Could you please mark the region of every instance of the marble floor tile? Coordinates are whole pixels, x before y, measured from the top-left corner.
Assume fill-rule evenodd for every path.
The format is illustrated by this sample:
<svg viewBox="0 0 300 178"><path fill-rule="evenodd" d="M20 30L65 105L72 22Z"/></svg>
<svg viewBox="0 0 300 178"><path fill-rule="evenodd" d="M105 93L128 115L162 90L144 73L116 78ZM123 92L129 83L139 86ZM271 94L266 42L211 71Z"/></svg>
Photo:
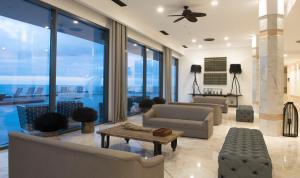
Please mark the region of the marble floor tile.
<svg viewBox="0 0 300 178"><path fill-rule="evenodd" d="M235 109L231 107L228 114L223 114L223 121L221 125L215 126L212 137L208 140L202 139L187 138L183 137L178 139L178 146L176 151L172 152L170 145L163 146L163 154L165 158L165 166L164 170L165 178L217 178L218 162L218 154L223 144L226 135L229 129L232 127L259 128L259 121L256 114L254 123L237 123L235 120ZM300 176L299 170L300 164L300 138L274 137L264 136L273 165L273 178L299 178ZM145 158L152 157L153 153L153 144L149 143L131 140L128 145L122 138L111 137L111 145L110 149L133 152L138 154ZM100 137L97 133L89 134L81 134L80 130L57 137L51 138L63 141L86 145L100 148ZM7 162L8 156L7 151L2 151L0 154L0 178L8 178L8 169ZM142 124L142 117L139 115L128 118L130 121L138 124ZM114 126L113 124L105 124L96 127L95 132L102 129Z"/></svg>

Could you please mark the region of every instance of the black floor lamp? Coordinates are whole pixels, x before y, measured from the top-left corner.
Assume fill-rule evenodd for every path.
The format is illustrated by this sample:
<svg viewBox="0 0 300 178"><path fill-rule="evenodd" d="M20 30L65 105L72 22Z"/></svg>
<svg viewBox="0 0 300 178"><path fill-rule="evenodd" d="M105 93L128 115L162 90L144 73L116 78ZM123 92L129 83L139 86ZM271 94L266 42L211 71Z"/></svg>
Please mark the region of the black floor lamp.
<svg viewBox="0 0 300 178"><path fill-rule="evenodd" d="M235 94L237 95L241 95L240 86L240 84L237 77L236 78L236 74L241 74L242 72L241 65L239 64L232 64L231 63L229 72L234 74L233 80L232 81L231 90L230 94L233 94L232 91L233 93L234 84L235 86Z"/></svg>
<svg viewBox="0 0 300 178"><path fill-rule="evenodd" d="M193 97L196 93L195 94L196 86L199 93L200 94L201 94L199 85L198 84L196 75L197 73L201 73L201 65L192 65L191 68L191 73L194 73L193 89Z"/></svg>

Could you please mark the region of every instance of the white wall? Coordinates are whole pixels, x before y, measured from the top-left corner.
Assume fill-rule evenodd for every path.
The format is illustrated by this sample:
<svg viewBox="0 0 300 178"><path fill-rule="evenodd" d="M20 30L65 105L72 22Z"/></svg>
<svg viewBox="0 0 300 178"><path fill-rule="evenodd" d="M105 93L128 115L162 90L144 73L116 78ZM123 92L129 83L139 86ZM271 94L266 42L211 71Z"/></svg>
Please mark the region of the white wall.
<svg viewBox="0 0 300 178"><path fill-rule="evenodd" d="M247 104L252 105L252 64L253 66L252 59L252 50L249 46L249 48L231 48L225 49L193 50L186 50L184 55L179 61L179 102L188 102L192 101L192 96L188 94L192 93L192 85L194 78L193 74L189 72L192 64L200 64L202 67L202 73L197 75L199 84L202 92L204 87L209 88L223 88L223 93L230 92L231 84L233 75L228 72L227 81L227 86L209 86L207 85L203 86L204 58L209 57L227 57L227 71L229 71L230 64L241 64L242 68L242 74L237 76L239 80L241 87L241 92L243 96L239 98L239 104Z"/></svg>
<svg viewBox="0 0 300 178"><path fill-rule="evenodd" d="M101 0L103 1L95 0L72 0L78 2L89 8L94 10L110 18L117 21L122 24L123 24L139 33L144 35L156 42L159 43L163 44L173 50L179 52L177 53L183 54L184 50L184 48L176 41L169 36L162 35L161 33L150 24L149 25L148 21L138 16L130 11L130 9L124 8L120 8L110 1L108 0Z"/></svg>
<svg viewBox="0 0 300 178"><path fill-rule="evenodd" d="M106 17L95 11L83 6L80 4L71 0L59 0L61 1L55 0L41 0L44 2L63 10L88 20L101 26L108 28L110 27L110 22L109 18Z"/></svg>
<svg viewBox="0 0 300 178"><path fill-rule="evenodd" d="M152 48L153 49L160 51L164 50L163 49L163 46L159 43L141 34L130 28L129 27L127 31L128 33L128 37L142 44Z"/></svg>
<svg viewBox="0 0 300 178"><path fill-rule="evenodd" d="M295 96L300 96L300 63L296 63L298 64L289 65L288 68L288 76L289 80L287 85L288 89L288 95Z"/></svg>

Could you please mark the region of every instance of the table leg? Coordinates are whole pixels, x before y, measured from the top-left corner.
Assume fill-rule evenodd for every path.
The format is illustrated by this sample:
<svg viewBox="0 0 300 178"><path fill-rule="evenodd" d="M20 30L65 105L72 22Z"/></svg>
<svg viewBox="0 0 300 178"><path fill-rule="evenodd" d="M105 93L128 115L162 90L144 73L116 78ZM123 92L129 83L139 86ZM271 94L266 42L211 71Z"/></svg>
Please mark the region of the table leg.
<svg viewBox="0 0 300 178"><path fill-rule="evenodd" d="M105 148L105 139L106 135L105 134L101 134L101 148Z"/></svg>
<svg viewBox="0 0 300 178"><path fill-rule="evenodd" d="M162 150L161 152L162 148L162 147L160 143L158 142L154 142L154 156L159 155L163 154L162 153Z"/></svg>
<svg viewBox="0 0 300 178"><path fill-rule="evenodd" d="M126 143L128 144L130 139L126 138L125 139Z"/></svg>
<svg viewBox="0 0 300 178"><path fill-rule="evenodd" d="M171 144L172 150L175 151L177 146L177 139L176 139L172 141Z"/></svg>
<svg viewBox="0 0 300 178"><path fill-rule="evenodd" d="M110 142L110 136L108 134L106 137L106 143L105 148L109 148Z"/></svg>

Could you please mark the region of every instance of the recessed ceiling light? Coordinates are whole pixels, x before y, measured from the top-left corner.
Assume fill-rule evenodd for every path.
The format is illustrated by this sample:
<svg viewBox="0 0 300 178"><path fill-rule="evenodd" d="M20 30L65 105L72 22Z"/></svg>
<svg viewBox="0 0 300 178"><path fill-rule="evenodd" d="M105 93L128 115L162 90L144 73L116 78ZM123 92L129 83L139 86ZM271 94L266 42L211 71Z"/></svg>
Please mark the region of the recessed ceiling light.
<svg viewBox="0 0 300 178"><path fill-rule="evenodd" d="M157 9L158 14L159 13L163 13L164 12L164 8L161 6L160 5Z"/></svg>
<svg viewBox="0 0 300 178"><path fill-rule="evenodd" d="M135 43L132 45L135 47L138 45Z"/></svg>
<svg viewBox="0 0 300 178"><path fill-rule="evenodd" d="M74 25L75 24L76 24L80 23L76 20L73 20Z"/></svg>
<svg viewBox="0 0 300 178"><path fill-rule="evenodd" d="M227 37L226 35L224 38L225 41L228 41L229 39L228 35Z"/></svg>
<svg viewBox="0 0 300 178"><path fill-rule="evenodd" d="M3 50L6 50L6 48L4 47L0 48Z"/></svg>
<svg viewBox="0 0 300 178"><path fill-rule="evenodd" d="M229 47L231 46L231 43L227 43L226 46Z"/></svg>
<svg viewBox="0 0 300 178"><path fill-rule="evenodd" d="M196 43L198 41L196 39L192 39L192 43Z"/></svg>
<svg viewBox="0 0 300 178"><path fill-rule="evenodd" d="M49 26L45 26L44 28L49 29Z"/></svg>
<svg viewBox="0 0 300 178"><path fill-rule="evenodd" d="M202 48L203 46L202 45L198 45L198 48Z"/></svg>
<svg viewBox="0 0 300 178"><path fill-rule="evenodd" d="M216 0L212 0L214 1L211 1L211 5L214 6L216 6L220 3Z"/></svg>
<svg viewBox="0 0 300 178"><path fill-rule="evenodd" d="M201 167L201 163L199 161L197 164L198 169L199 168Z"/></svg>
<svg viewBox="0 0 300 178"><path fill-rule="evenodd" d="M285 54L284 53L284 57L287 57L289 55Z"/></svg>

